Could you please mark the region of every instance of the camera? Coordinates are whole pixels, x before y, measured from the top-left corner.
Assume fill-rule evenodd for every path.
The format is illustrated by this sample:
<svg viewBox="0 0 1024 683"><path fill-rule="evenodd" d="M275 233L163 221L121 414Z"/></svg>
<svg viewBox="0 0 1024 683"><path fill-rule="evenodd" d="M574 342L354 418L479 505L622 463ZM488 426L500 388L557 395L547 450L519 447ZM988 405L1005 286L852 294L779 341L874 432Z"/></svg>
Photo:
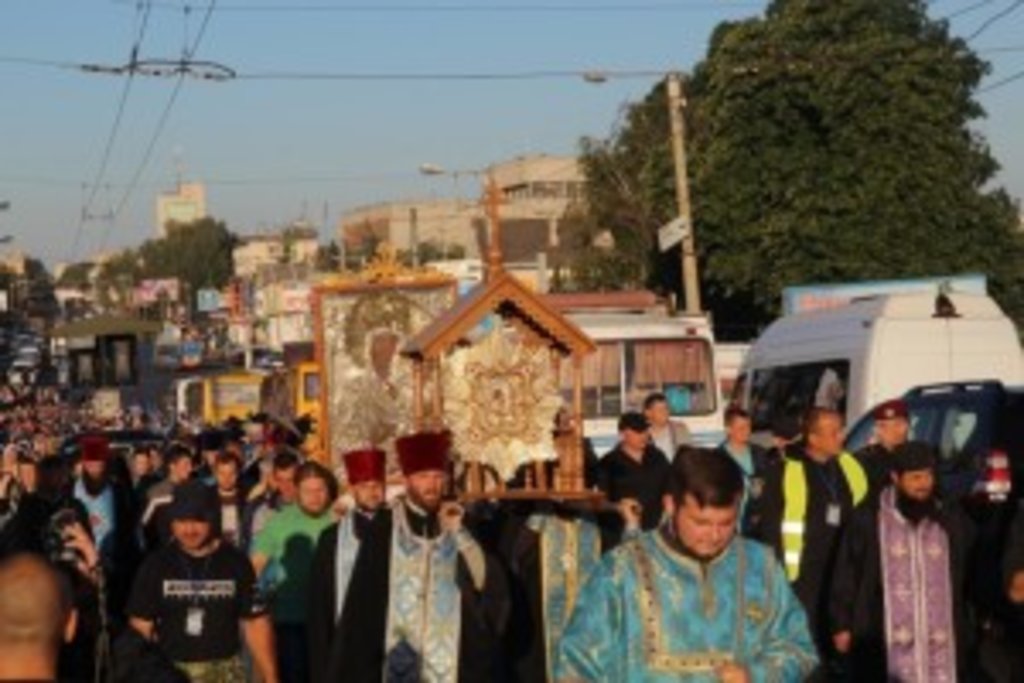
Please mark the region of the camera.
<svg viewBox="0 0 1024 683"><path fill-rule="evenodd" d="M79 552L67 546L66 541L66 533L67 529L77 523L78 519L73 508L62 508L52 515L44 530L43 539L43 548L46 555L52 563L57 564L61 563L74 565L82 559Z"/></svg>

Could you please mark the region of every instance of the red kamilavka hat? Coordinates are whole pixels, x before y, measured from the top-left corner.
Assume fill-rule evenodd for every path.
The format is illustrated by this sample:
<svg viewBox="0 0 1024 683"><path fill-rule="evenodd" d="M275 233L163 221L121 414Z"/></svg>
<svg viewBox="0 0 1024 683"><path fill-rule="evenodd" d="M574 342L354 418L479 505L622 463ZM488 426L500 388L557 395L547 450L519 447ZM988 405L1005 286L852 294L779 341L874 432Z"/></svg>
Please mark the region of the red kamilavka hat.
<svg viewBox="0 0 1024 683"><path fill-rule="evenodd" d="M79 438L80 454L80 460L83 462L95 462L106 461L110 452L110 444L109 439L101 435L84 435Z"/></svg>
<svg viewBox="0 0 1024 683"><path fill-rule="evenodd" d="M377 481L384 482L386 458L384 451L377 449L368 448L344 453L342 456L349 486L356 485L370 481Z"/></svg>
<svg viewBox="0 0 1024 683"><path fill-rule="evenodd" d="M408 476L419 472L435 470L440 471L447 471L449 451L451 447L451 436L449 432L420 432L398 438L395 443L400 466L404 475Z"/></svg>

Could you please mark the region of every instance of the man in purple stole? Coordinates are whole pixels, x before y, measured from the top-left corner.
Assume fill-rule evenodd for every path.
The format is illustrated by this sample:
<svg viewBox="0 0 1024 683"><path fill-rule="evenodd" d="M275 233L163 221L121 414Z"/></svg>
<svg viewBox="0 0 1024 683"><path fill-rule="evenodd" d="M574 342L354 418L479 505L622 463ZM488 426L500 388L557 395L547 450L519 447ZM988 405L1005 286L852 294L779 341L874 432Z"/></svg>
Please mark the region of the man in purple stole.
<svg viewBox="0 0 1024 683"><path fill-rule="evenodd" d="M854 680L898 680L902 683L954 683L970 657L964 609L966 567L972 530L966 517L956 508L939 500L935 490L935 455L930 445L913 442L901 445L893 453L891 485L884 489L876 504L859 508L852 516L841 543L830 600L830 623L837 651L848 655Z"/></svg>

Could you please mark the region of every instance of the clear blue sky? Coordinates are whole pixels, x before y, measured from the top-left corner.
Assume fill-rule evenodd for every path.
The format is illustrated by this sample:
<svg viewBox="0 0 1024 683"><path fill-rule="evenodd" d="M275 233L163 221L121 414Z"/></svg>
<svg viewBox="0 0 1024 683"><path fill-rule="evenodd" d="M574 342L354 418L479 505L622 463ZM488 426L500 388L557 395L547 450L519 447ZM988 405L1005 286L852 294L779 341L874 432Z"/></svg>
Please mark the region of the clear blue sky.
<svg viewBox="0 0 1024 683"><path fill-rule="evenodd" d="M340 211L353 206L393 198L450 194L451 179L419 177L415 169L426 161L452 169L473 168L523 153L573 154L582 135L606 136L623 104L644 95L656 78L617 80L597 87L572 78L509 81L235 81L216 84L186 79L135 190L125 195L176 81L135 77L92 212L99 215L125 200L116 222L87 221L74 250L85 185L95 178L126 79L2 61L11 57L108 64L125 63L139 28L141 12L135 3L106 0L0 0L0 200L11 201L10 211L0 213L0 233L13 235L21 248L51 263L86 256L105 240L109 246L134 245L155 234L155 194L175 185L175 159L179 155L187 177L207 181L210 212L238 233L256 232L305 215L319 224L328 206L326 239L331 238ZM221 0L203 35L195 58L223 62L243 74L272 71L380 73L499 73L559 70L688 68L703 57L710 32L719 21L761 13L763 3L738 0L534 0L529 11L502 11L522 0ZM1024 192L1024 78L980 96L989 117L977 125L1004 169L998 181L1019 199ZM142 43L141 56L178 58L187 35L193 41L203 20L202 0L184 22L181 0L154 1ZM972 43L994 65L989 84L1024 70L1024 5L995 22ZM952 20L954 30L965 37L991 17L1016 5L1016 0L992 0ZM978 0L934 0L931 13L940 17L977 4ZM552 5L607 9L603 11L551 11ZM327 6L347 6L349 11L308 11ZM280 11L245 10L270 3Z"/></svg>

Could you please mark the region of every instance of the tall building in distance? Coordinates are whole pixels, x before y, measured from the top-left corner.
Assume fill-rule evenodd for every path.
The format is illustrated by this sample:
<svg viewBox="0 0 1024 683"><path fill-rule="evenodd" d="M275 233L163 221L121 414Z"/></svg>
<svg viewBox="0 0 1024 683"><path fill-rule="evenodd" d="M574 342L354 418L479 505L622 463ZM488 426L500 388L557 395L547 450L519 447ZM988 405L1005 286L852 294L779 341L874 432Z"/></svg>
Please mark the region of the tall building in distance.
<svg viewBox="0 0 1024 683"><path fill-rule="evenodd" d="M207 217L207 211L205 187L201 182L179 182L176 191L161 193L157 198L156 215L159 237L167 237L169 223L189 223Z"/></svg>

